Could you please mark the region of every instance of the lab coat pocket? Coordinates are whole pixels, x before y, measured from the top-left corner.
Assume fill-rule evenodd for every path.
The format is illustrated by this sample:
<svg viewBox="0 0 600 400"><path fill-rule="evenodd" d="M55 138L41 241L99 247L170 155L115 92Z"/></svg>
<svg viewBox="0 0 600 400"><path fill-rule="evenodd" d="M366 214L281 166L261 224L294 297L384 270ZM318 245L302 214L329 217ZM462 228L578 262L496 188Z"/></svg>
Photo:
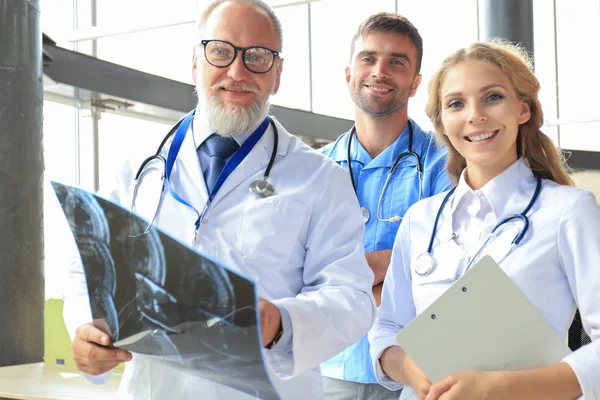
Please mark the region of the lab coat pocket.
<svg viewBox="0 0 600 400"><path fill-rule="evenodd" d="M265 198L259 198L251 196L244 207L241 217L238 248L246 260L263 262L282 265L288 262L297 249L303 248L301 234L301 230L305 223L306 206L300 202L276 196Z"/></svg>

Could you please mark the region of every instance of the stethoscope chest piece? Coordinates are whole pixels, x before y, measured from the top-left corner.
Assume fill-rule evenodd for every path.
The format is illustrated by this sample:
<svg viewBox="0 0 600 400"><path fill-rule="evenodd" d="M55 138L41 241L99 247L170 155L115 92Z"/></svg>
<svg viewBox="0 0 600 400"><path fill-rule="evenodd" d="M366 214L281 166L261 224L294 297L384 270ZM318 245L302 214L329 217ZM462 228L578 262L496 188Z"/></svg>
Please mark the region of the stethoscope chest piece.
<svg viewBox="0 0 600 400"><path fill-rule="evenodd" d="M261 198L266 198L271 196L274 192L274 186L269 182L265 180L258 180L251 183L249 189L252 193Z"/></svg>
<svg viewBox="0 0 600 400"><path fill-rule="evenodd" d="M369 221L370 217L370 213L368 209L366 207L362 207L362 206L360 207L363 218L363 220L365 224Z"/></svg>
<svg viewBox="0 0 600 400"><path fill-rule="evenodd" d="M417 275L422 276L428 276L434 271L435 267L435 261L430 253L421 253L416 259L414 268Z"/></svg>

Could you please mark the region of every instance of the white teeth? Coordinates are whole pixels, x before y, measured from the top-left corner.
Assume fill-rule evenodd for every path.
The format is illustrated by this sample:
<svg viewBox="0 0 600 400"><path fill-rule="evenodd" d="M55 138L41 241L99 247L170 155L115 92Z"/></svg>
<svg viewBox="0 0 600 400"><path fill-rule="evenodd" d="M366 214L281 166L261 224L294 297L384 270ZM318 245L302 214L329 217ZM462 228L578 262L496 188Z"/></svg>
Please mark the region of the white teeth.
<svg viewBox="0 0 600 400"><path fill-rule="evenodd" d="M368 88L370 88L370 89L380 92L388 92L389 90L389 89L373 87L372 86Z"/></svg>
<svg viewBox="0 0 600 400"><path fill-rule="evenodd" d="M485 132L487 133L476 134L478 135L469 136L468 139L472 142L477 142L485 140L490 138L496 135L496 133L492 132Z"/></svg>

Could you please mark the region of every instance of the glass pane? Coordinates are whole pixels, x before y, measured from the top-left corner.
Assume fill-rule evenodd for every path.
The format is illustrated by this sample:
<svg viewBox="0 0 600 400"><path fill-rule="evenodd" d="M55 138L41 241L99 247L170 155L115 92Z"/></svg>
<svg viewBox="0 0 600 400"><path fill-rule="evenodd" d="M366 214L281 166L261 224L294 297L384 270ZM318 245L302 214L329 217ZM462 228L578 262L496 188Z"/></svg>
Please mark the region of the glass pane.
<svg viewBox="0 0 600 400"><path fill-rule="evenodd" d="M193 45L197 42L195 23L186 24L101 38L97 42L98 58L142 71L180 81L192 84L192 65ZM110 30L115 29L146 27L184 21L194 21L197 16L196 0L186 0L178 1L175 8L172 3L159 0L104 0L97 2L97 24L99 28Z"/></svg>
<svg viewBox="0 0 600 400"><path fill-rule="evenodd" d="M301 5L299 6L291 6L275 9L276 12L281 21L284 35L283 42L283 54L284 62L280 88L278 92L272 99L272 103L282 106L297 109L310 110L309 62L308 19L308 5Z"/></svg>
<svg viewBox="0 0 600 400"><path fill-rule="evenodd" d="M71 49L73 45L69 42L67 42L65 38L72 32L74 23L73 0L40 0L40 22L43 34L44 33L57 42L57 44L66 48Z"/></svg>
<svg viewBox="0 0 600 400"><path fill-rule="evenodd" d="M69 261L68 255L72 254L74 243L71 233L61 208L50 184L50 179L73 185L76 184L76 140L75 111L74 107L44 100L43 113L43 139L45 168L44 191L44 236L45 294L46 298L61 298L63 294L64 278L64 269Z"/></svg>
<svg viewBox="0 0 600 400"><path fill-rule="evenodd" d="M600 151L600 110L598 106L597 95L600 91L600 75L597 68L600 63L600 51L598 51L597 41L600 36L600 6L597 0L580 0L575 8L572 2L564 0L556 0L556 10L557 22L556 26L557 38L559 114L561 127L560 138L562 148L595 151Z"/></svg>
<svg viewBox="0 0 600 400"><path fill-rule="evenodd" d="M560 128L560 144L563 149L594 151L600 152L600 117L598 120L593 122L567 123L561 123Z"/></svg>
<svg viewBox="0 0 600 400"><path fill-rule="evenodd" d="M77 167L76 145L75 107L70 106L48 101L44 101L43 112L43 137L45 164L45 178L62 182L68 184L77 184L76 165Z"/></svg>
<svg viewBox="0 0 600 400"><path fill-rule="evenodd" d="M423 79L415 97L409 101L409 116L415 120L423 129L432 129L432 125L425 113L425 107L428 97L427 88L431 75L437 70L444 58L460 48L465 47L478 40L477 23L477 0L456 0L452 1L440 0L421 1L417 0L398 0L398 12L408 18L418 29L423 39L424 52L421 73Z"/></svg>
<svg viewBox="0 0 600 400"><path fill-rule="evenodd" d="M206 4L206 0L178 0L175 2L170 2L162 0L102 0L97 2L97 26L104 28L111 28L145 26L156 26L160 24L179 21L193 20L197 19L199 6Z"/></svg>
<svg viewBox="0 0 600 400"><path fill-rule="evenodd" d="M148 73L192 84L192 59L196 34L194 24L186 24L177 26L102 38L97 40L97 52L98 58Z"/></svg>
<svg viewBox="0 0 600 400"><path fill-rule="evenodd" d="M554 10L553 3L545 0L533 0L534 14L534 52L535 72L541 86L539 96L544 114L544 124L557 125L557 110L556 63L554 20ZM554 127L555 136L550 135L558 145L556 127ZM550 131L544 127L544 132L548 133Z"/></svg>
<svg viewBox="0 0 600 400"><path fill-rule="evenodd" d="M108 113L103 113L99 123L99 192L105 193L115 187L115 178L128 159L135 168L146 158L155 153L160 143L172 126L154 122L131 118Z"/></svg>
<svg viewBox="0 0 600 400"><path fill-rule="evenodd" d="M351 40L360 23L370 15L382 11L395 11L395 0L373 0L369 1L357 0L325 0L311 3L312 72L313 76L313 112L348 119L354 119L354 104L351 100L345 81L345 67L349 64Z"/></svg>
<svg viewBox="0 0 600 400"><path fill-rule="evenodd" d="M559 146L558 133L558 127L555 125L543 125L541 129L543 133L547 136L553 141L556 146Z"/></svg>

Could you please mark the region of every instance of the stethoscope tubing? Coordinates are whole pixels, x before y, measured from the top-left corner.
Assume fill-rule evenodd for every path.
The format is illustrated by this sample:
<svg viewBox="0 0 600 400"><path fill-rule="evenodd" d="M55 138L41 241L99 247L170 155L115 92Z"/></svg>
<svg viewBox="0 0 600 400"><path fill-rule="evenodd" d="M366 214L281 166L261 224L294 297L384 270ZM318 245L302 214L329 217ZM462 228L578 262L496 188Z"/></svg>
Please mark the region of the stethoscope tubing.
<svg viewBox="0 0 600 400"><path fill-rule="evenodd" d="M385 192L394 173L401 160L408 155L414 157L417 162L416 165L419 182L419 196L418 200L422 200L423 190L423 183L422 164L420 156L413 151L413 128L412 121L408 119L407 123L409 128L409 139L408 150L399 154L396 158L389 171L379 197L376 215L378 220L384 222L396 222L400 220L400 217L395 217L388 219L384 219L381 215L381 206ZM347 152L347 162L349 174L354 191L357 193L356 182L355 184L351 162L352 161L351 156L352 142L353 138L356 134L356 126L353 126L348 137Z"/></svg>
<svg viewBox="0 0 600 400"><path fill-rule="evenodd" d="M158 202L157 206L159 209L166 186L165 181L167 181L167 160L162 154L169 141L177 131L181 124L189 114L179 120L171 129L161 142L155 154L148 157L141 163L135 175L135 182L131 209L133 210L135 201L137 197L139 182L139 178L143 172L148 163L154 160L159 160L163 166L163 173L161 177L162 182L161 189L161 197ZM273 119L269 117L269 122L273 129L274 134L273 145L270 158L263 177L263 182L266 182L269 177L277 155L279 142L279 134L278 129ZM198 215L198 219L195 224L197 229L199 223L203 218L207 211L211 199L209 199L203 208L201 212L195 210ZM151 222L153 223L156 216L156 211ZM191 207L185 200L183 204L187 205Z"/></svg>
<svg viewBox="0 0 600 400"><path fill-rule="evenodd" d="M466 267L465 273L485 248L499 228L513 220L518 219L522 221L523 225L519 230L517 234L511 243L511 250L521 242L528 230L529 226L529 219L526 215L530 210L537 200L541 191L542 183L542 179L536 175L536 187L530 201L525 209L519 214L510 215L498 222L492 230L483 244L479 249ZM428 259L430 263L429 267L423 271L420 271L420 268L415 268L416 273L421 276L426 276L432 273L435 268L435 261L432 254L433 246L439 221L446 205L456 189L456 187L447 193L442 202L436 216L426 252L419 255L416 259L423 258Z"/></svg>

